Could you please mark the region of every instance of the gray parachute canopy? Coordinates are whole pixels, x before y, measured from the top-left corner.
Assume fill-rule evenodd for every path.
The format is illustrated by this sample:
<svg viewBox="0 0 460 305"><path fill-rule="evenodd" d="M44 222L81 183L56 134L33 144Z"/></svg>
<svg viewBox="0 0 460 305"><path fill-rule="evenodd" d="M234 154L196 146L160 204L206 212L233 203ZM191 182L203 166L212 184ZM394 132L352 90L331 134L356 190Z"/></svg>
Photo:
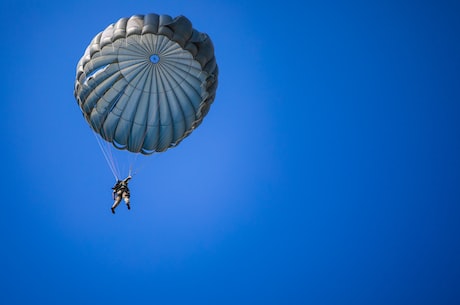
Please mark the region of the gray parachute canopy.
<svg viewBox="0 0 460 305"><path fill-rule="evenodd" d="M77 66L74 94L86 120L94 131L117 148L145 154L164 151L175 146L192 132L202 121L215 97L217 85L218 69L211 40L208 35L193 29L190 21L184 16L173 18L166 15L147 14L123 18L110 25L92 40Z"/></svg>

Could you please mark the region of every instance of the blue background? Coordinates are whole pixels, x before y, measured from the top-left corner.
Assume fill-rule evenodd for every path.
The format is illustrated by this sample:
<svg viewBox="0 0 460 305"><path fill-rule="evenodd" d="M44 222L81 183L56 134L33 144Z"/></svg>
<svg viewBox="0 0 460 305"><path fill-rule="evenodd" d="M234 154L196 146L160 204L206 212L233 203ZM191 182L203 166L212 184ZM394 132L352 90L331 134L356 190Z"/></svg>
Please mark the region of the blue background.
<svg viewBox="0 0 460 305"><path fill-rule="evenodd" d="M460 6L458 1L249 1L245 0L173 1L17 1L3 0L0 5L2 37L1 60L2 200L0 218L0 304L460 304L460 122ZM113 177L73 97L75 66L93 36L120 17L149 13L187 16L198 30L207 32L213 40L220 71L217 98L203 124L177 148L152 156L131 182L133 210L120 206L115 216L110 213Z"/></svg>

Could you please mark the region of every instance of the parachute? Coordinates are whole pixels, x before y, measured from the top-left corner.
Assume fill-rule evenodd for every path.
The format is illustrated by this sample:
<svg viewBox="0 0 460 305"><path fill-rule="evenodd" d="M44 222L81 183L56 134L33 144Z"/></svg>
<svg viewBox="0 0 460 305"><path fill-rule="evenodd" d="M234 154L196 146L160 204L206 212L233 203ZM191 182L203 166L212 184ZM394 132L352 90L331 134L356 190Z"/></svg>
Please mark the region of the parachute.
<svg viewBox="0 0 460 305"><path fill-rule="evenodd" d="M218 68L215 57L213 44L209 36L194 29L191 22L184 16L173 18L167 15L147 14L122 18L95 36L77 65L74 95L86 121L94 132L117 149L147 155L157 152L162 152L177 145L201 124L215 98L218 81Z"/></svg>
<svg viewBox="0 0 460 305"><path fill-rule="evenodd" d="M148 14L122 18L97 35L91 42L77 66L74 94L86 120L94 131L117 148L144 154L164 151L177 145L201 123L215 97L217 85L218 68L216 64L213 45L208 35L193 29L191 23L184 15L173 19L166 15Z"/></svg>

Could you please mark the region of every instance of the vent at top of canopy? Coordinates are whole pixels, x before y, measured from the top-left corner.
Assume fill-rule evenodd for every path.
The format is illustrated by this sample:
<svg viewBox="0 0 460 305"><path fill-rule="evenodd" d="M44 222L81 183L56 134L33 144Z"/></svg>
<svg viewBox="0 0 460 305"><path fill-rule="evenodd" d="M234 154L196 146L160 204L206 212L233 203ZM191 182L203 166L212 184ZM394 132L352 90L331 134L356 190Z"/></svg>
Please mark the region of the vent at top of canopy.
<svg viewBox="0 0 460 305"><path fill-rule="evenodd" d="M108 27L93 39L78 63L74 94L86 120L93 130L105 140L112 143L117 148L145 154L163 151L178 144L194 130L202 121L215 97L217 85L218 69L215 58L213 45L208 35L193 29L190 21L184 15L175 18L165 15L148 14L123 18Z"/></svg>

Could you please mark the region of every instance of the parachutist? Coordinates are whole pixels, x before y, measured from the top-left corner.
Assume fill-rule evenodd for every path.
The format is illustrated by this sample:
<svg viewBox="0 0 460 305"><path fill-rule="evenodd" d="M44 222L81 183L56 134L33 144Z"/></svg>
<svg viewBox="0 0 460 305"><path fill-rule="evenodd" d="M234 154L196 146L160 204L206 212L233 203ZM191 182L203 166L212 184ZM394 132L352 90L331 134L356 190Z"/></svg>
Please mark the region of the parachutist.
<svg viewBox="0 0 460 305"><path fill-rule="evenodd" d="M115 201L111 208L112 213L115 214L115 210L117 206L118 206L122 199L124 199L128 209L130 209L130 191L128 187L128 184L129 180L133 177L129 176L123 180L118 180L112 189L113 189L113 198Z"/></svg>

